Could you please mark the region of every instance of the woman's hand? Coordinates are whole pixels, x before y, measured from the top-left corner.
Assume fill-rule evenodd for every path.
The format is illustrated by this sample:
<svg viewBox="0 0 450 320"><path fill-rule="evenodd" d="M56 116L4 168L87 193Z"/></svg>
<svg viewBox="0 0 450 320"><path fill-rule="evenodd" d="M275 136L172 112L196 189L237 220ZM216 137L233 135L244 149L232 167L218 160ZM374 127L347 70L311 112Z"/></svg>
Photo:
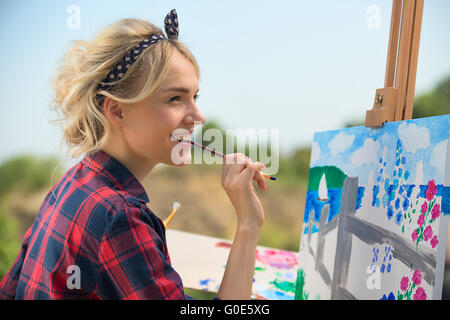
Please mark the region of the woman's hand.
<svg viewBox="0 0 450 320"><path fill-rule="evenodd" d="M238 222L238 227L260 228L264 221L264 211L255 189L253 185L252 180L256 181L260 189L267 190L267 186L264 178L259 170L266 167L260 162L252 163L251 159L242 154L228 154L223 158L224 162L222 168L222 185L231 201L236 211Z"/></svg>

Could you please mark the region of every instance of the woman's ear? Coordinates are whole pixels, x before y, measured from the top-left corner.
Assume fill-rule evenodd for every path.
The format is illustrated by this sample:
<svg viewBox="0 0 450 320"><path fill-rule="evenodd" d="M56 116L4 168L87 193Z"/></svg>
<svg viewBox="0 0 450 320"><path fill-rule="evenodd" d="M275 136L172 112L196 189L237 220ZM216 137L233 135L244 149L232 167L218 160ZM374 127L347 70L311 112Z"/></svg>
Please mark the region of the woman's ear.
<svg viewBox="0 0 450 320"><path fill-rule="evenodd" d="M123 105L118 102L108 97L106 97L103 104L103 109L104 113L107 118L113 125L120 126L123 124Z"/></svg>

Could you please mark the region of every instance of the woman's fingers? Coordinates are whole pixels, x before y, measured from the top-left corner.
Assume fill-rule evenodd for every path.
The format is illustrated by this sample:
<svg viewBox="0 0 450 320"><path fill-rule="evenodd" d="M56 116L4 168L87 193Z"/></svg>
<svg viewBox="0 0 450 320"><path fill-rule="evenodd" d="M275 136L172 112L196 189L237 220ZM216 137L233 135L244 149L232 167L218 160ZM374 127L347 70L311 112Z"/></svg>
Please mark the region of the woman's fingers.
<svg viewBox="0 0 450 320"><path fill-rule="evenodd" d="M237 182L236 179L240 180L245 183L245 181L249 182L252 180L256 181L260 189L266 190L267 188L266 182L260 171L263 168L265 168L264 164L257 162L253 163L251 159L242 154L231 154L225 155L223 163L222 172L222 183L227 185L233 181Z"/></svg>
<svg viewBox="0 0 450 320"><path fill-rule="evenodd" d="M260 171L262 169L266 166L263 164L259 162L255 162L257 163L249 163L243 172L243 174L248 180L252 179L256 181L260 189L266 190L267 186L264 178Z"/></svg>

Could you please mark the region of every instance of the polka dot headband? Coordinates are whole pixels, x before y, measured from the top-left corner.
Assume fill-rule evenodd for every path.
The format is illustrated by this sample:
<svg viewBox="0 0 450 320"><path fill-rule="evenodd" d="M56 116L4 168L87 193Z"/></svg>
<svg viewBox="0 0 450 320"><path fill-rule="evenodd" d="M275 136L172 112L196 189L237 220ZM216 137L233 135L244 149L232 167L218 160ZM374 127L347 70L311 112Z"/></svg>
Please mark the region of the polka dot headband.
<svg viewBox="0 0 450 320"><path fill-rule="evenodd" d="M138 44L125 55L115 66L108 74L104 80L100 82L99 89L103 90L107 90L115 85L118 81L122 79L127 71L138 58L142 52L146 50L150 46L155 43L161 40L167 39L172 40L177 40L179 34L178 19L176 9L172 9L167 15L164 21L165 30L168 38L163 34L154 35L150 36L142 41Z"/></svg>

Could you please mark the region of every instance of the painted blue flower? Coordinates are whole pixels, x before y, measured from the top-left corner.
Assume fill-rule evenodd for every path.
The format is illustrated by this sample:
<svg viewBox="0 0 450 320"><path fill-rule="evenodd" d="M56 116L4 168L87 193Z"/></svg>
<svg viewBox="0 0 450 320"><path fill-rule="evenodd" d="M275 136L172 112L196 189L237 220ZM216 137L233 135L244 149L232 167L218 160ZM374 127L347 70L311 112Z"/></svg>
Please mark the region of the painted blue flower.
<svg viewBox="0 0 450 320"><path fill-rule="evenodd" d="M393 207L390 205L389 204L387 211L387 216L389 220L393 217L394 213Z"/></svg>
<svg viewBox="0 0 450 320"><path fill-rule="evenodd" d="M403 215L401 211L398 211L395 218L395 222L397 225L401 225L401 224L403 220Z"/></svg>
<svg viewBox="0 0 450 320"><path fill-rule="evenodd" d="M405 170L404 179L407 180L408 180L408 179L410 175L409 171Z"/></svg>
<svg viewBox="0 0 450 320"><path fill-rule="evenodd" d="M409 200L409 198L405 197L403 201L402 206L404 211L407 211L410 203Z"/></svg>
<svg viewBox="0 0 450 320"><path fill-rule="evenodd" d="M397 198L395 202L395 209L398 210L399 210L400 206L400 198Z"/></svg>
<svg viewBox="0 0 450 320"><path fill-rule="evenodd" d="M406 158L404 157L403 156L401 161L404 166L406 163Z"/></svg>
<svg viewBox="0 0 450 320"><path fill-rule="evenodd" d="M395 294L394 296L393 292L390 292L388 296L387 297L385 293L382 298L379 300L395 300Z"/></svg>

